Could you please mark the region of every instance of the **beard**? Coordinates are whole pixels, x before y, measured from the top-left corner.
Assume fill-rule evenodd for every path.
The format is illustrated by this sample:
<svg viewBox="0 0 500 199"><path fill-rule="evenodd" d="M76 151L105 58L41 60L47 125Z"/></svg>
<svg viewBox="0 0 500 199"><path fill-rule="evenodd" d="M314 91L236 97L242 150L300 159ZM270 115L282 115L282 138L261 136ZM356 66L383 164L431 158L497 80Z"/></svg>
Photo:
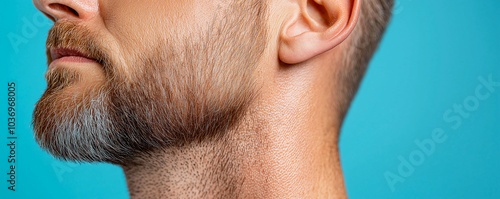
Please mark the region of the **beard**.
<svg viewBox="0 0 500 199"><path fill-rule="evenodd" d="M236 126L259 93L259 86L256 80L256 66L263 53L267 39L265 19L266 9L264 3L258 0L233 2L218 21L215 17L208 31L192 34L176 40L158 40L155 46L136 56L130 64L135 68L133 73L124 73L122 66L111 61L111 57L104 49L99 35L83 27L68 22L55 24L51 29L47 41L47 49L56 47L65 48L75 48L90 55L102 64L105 80L95 82L82 88L76 85L86 79L75 69L60 67L50 68L46 74L47 89L36 105L33 115L33 126L36 140L41 147L59 159L82 162L106 162L122 164L133 158L149 153L157 149L172 147L179 147L195 142L224 139L230 129Z"/></svg>

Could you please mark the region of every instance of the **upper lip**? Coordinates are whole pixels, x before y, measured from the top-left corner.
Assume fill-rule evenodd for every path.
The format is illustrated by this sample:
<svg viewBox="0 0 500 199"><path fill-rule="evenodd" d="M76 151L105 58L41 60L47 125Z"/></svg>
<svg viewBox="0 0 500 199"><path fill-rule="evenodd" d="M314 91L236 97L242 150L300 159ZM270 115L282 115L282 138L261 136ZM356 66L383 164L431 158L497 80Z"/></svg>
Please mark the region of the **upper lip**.
<svg viewBox="0 0 500 199"><path fill-rule="evenodd" d="M53 61L60 58L70 56L78 56L90 59L96 61L96 59L92 57L91 57L87 54L78 50L69 48L51 48L50 51L50 57L51 61Z"/></svg>

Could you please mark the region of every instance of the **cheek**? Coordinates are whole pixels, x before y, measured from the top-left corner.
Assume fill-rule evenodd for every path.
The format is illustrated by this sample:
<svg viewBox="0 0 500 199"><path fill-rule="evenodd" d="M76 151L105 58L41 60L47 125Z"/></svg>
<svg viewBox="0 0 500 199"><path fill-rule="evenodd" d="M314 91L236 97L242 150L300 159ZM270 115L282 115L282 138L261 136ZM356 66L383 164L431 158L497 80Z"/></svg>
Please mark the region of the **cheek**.
<svg viewBox="0 0 500 199"><path fill-rule="evenodd" d="M194 20L189 18L192 14L188 1L157 1L143 0L139 1L117 0L110 4L109 10L105 8L108 6L101 6L101 15L104 20L105 28L118 40L122 43L142 44L145 42L149 42L145 39L162 36L166 31L171 32L171 30L180 29L185 29L193 24L189 24Z"/></svg>
<svg viewBox="0 0 500 199"><path fill-rule="evenodd" d="M105 1L101 7L101 13L105 30L116 45L115 52L121 53L118 55L126 63L133 63L133 61L139 59L143 52L147 52L158 44L158 40L163 40L167 39L177 41L174 43L180 43L181 36L186 35L196 27L193 11L189 1L179 1L175 0L163 1L156 1L142 0L140 1L118 0L116 1Z"/></svg>
<svg viewBox="0 0 500 199"><path fill-rule="evenodd" d="M206 32L214 19L220 19L220 16L214 16L223 14L223 7L228 6L220 3L215 0L211 1L185 0L167 0L163 1L155 0L143 0L139 1L133 0L112 0L108 1L103 1L100 6L100 13L103 20L103 28L113 45L113 57L120 65L121 71L131 75L137 68L137 63L159 45L161 40L168 40L176 48L182 49L185 41L192 42L200 37L198 33Z"/></svg>
<svg viewBox="0 0 500 199"><path fill-rule="evenodd" d="M100 3L100 13L107 30L121 45L126 47L133 46L138 52L145 49L136 49L146 46L151 46L158 39L180 39L181 36L196 31L204 31L214 18L214 14L223 14L217 10L222 10L227 6L227 2L221 3L216 0L209 1L203 0L143 0L139 1L133 0L111 0ZM129 52L130 55L135 54Z"/></svg>

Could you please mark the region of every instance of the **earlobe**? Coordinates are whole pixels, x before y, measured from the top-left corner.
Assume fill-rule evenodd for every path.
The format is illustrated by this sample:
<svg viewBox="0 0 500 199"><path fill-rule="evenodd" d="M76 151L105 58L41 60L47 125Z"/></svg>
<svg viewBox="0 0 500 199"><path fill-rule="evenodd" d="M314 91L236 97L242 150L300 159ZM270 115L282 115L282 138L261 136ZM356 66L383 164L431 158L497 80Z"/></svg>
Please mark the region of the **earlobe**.
<svg viewBox="0 0 500 199"><path fill-rule="evenodd" d="M361 0L297 0L298 6L300 6L300 10L295 16L290 18L288 23L284 26L283 30L280 34L279 59L283 62L289 64L296 64L310 59L315 56L332 49L346 39L353 30L359 16Z"/></svg>

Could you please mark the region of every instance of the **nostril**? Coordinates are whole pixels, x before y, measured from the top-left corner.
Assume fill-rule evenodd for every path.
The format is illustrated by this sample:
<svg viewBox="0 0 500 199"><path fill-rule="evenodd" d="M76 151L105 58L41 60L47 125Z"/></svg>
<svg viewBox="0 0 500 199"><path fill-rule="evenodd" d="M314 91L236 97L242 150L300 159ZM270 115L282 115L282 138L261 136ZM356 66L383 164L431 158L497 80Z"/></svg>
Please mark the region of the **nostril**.
<svg viewBox="0 0 500 199"><path fill-rule="evenodd" d="M60 11L73 14L74 16L79 17L79 13L77 11L70 7L62 4L56 3L52 3L48 5L51 9Z"/></svg>
<svg viewBox="0 0 500 199"><path fill-rule="evenodd" d="M55 22L56 20L52 15L45 13L47 12L42 11L43 14L51 20Z"/></svg>

